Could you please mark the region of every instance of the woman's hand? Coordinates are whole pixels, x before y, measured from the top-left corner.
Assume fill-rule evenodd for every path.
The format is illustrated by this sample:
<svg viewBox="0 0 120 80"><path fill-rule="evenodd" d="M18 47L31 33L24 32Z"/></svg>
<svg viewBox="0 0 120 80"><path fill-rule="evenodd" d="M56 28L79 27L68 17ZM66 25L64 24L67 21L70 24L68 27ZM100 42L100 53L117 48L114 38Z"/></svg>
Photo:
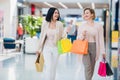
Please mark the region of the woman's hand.
<svg viewBox="0 0 120 80"><path fill-rule="evenodd" d="M96 56L95 60L96 62L99 58L100 57Z"/></svg>
<svg viewBox="0 0 120 80"><path fill-rule="evenodd" d="M36 51L36 55L40 54L40 52L38 51Z"/></svg>
<svg viewBox="0 0 120 80"><path fill-rule="evenodd" d="M87 31L85 31L87 30L83 31L82 36L83 34L83 40L87 39L86 38Z"/></svg>
<svg viewBox="0 0 120 80"><path fill-rule="evenodd" d="M103 59L106 59L106 54L104 52L102 55Z"/></svg>
<svg viewBox="0 0 120 80"><path fill-rule="evenodd" d="M84 30L82 34L85 38L87 31L86 30L85 31Z"/></svg>

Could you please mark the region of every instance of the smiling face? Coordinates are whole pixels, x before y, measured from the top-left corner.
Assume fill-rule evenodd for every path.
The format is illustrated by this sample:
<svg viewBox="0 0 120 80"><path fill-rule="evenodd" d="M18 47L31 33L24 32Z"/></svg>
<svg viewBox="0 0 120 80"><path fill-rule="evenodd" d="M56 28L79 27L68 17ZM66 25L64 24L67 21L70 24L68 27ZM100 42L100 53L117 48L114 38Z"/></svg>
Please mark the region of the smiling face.
<svg viewBox="0 0 120 80"><path fill-rule="evenodd" d="M52 20L57 20L59 18L59 14L58 10L55 10L52 17Z"/></svg>
<svg viewBox="0 0 120 80"><path fill-rule="evenodd" d="M46 17L46 21L48 21L49 22L58 20L58 22L60 18L60 14L58 9L53 7L51 7L48 11Z"/></svg>
<svg viewBox="0 0 120 80"><path fill-rule="evenodd" d="M84 11L83 18L86 20L92 20L96 17L95 16L94 10L90 9L85 9Z"/></svg>

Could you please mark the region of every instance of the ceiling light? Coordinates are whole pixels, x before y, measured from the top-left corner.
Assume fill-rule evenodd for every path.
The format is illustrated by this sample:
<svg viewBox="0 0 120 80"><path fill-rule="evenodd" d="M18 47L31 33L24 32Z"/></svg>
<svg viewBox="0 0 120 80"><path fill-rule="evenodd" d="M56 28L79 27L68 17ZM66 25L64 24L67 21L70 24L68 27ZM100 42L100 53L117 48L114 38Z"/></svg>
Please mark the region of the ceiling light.
<svg viewBox="0 0 120 80"><path fill-rule="evenodd" d="M92 3L92 9L95 9L95 5L96 4Z"/></svg>
<svg viewBox="0 0 120 80"><path fill-rule="evenodd" d="M78 7L81 9L83 9L82 5L78 2L77 3Z"/></svg>
<svg viewBox="0 0 120 80"><path fill-rule="evenodd" d="M118 2L118 0L115 0L115 2Z"/></svg>
<svg viewBox="0 0 120 80"><path fill-rule="evenodd" d="M48 3L49 2L45 2L43 3L50 7L54 7L54 6Z"/></svg>
<svg viewBox="0 0 120 80"><path fill-rule="evenodd" d="M59 3L63 8L67 9L68 7L62 3L60 1Z"/></svg>

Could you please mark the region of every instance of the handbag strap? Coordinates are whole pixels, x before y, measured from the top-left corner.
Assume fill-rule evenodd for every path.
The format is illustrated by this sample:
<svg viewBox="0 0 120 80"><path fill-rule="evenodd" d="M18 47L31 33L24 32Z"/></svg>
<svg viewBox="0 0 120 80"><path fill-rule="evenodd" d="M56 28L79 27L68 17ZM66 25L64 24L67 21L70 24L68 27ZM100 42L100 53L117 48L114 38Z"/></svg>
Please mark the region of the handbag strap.
<svg viewBox="0 0 120 80"><path fill-rule="evenodd" d="M104 58L101 60L105 63L106 63L106 59Z"/></svg>
<svg viewBox="0 0 120 80"><path fill-rule="evenodd" d="M41 53L39 54L38 55L36 61L37 62L39 63L39 61Z"/></svg>

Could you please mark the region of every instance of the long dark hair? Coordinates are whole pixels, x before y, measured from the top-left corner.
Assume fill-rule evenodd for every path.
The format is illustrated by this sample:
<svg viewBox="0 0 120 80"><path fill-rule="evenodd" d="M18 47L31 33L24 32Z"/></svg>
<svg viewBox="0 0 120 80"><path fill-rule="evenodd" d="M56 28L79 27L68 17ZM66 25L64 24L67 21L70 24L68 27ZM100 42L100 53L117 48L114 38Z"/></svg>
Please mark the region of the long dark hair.
<svg viewBox="0 0 120 80"><path fill-rule="evenodd" d="M51 7L48 11L46 17L46 21L51 22L51 20L53 16L55 10L57 10L59 14L59 16L57 20L61 19L60 18L60 14L58 9L53 7Z"/></svg>

